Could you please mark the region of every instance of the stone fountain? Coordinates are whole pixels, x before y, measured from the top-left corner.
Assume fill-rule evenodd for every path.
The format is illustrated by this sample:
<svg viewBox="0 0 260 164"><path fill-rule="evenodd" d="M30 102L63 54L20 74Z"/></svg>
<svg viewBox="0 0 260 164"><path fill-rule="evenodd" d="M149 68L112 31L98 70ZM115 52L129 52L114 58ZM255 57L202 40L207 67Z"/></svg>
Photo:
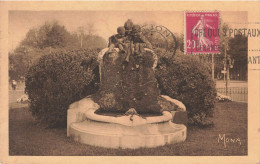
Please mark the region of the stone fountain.
<svg viewBox="0 0 260 164"><path fill-rule="evenodd" d="M186 117L186 109L183 103L168 96L164 95L160 95L160 91L155 76L154 71L156 67L158 58L141 34L138 35L138 27L133 26L130 32L125 33L121 36L123 41L117 39L110 38L110 46L102 50L99 54L100 88L98 92L70 105L67 114L67 135L73 138L74 140L85 144L109 148L129 148L134 149L142 147L155 147L185 141L187 129L185 125ZM125 31L128 30L125 23ZM121 48L118 44L122 44ZM115 34L113 37L117 37Z"/></svg>

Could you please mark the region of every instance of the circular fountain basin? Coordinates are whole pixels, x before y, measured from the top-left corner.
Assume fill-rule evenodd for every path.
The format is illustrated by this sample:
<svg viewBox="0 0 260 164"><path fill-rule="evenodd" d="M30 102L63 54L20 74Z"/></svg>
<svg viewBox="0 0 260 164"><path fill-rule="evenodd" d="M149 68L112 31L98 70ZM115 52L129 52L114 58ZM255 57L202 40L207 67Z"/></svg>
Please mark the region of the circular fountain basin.
<svg viewBox="0 0 260 164"><path fill-rule="evenodd" d="M67 135L73 138L74 140L85 144L109 148L129 148L134 149L144 147L153 147L162 146L168 144L172 144L185 141L186 137L186 133L187 129L185 125L181 124L175 124L171 122L172 118L172 113L166 111L162 112L162 116L141 117L137 115L122 116L116 117L96 114L95 111L99 109L99 105L90 98L85 98L71 105L68 111L68 120Z"/></svg>

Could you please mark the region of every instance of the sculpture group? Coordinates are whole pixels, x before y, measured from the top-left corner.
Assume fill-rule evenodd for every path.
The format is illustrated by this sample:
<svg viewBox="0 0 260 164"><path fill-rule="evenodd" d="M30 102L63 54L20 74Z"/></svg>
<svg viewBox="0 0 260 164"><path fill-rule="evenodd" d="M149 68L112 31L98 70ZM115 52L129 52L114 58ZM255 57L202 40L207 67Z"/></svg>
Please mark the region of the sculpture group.
<svg viewBox="0 0 260 164"><path fill-rule="evenodd" d="M157 55L152 51L152 46L142 33L141 26L133 24L132 20L127 20L123 26L117 29L118 33L110 37L108 48L102 50L99 54L100 87L98 92L72 104L68 111L68 119L67 124L68 136L72 136L75 140L84 143L103 147L118 148L127 148L154 147L164 145L168 143L174 143L184 141L186 137L186 126L182 124L174 124L173 121L176 112L185 112L186 108L182 103L165 95L160 95L160 92L154 71L157 63Z"/></svg>
<svg viewBox="0 0 260 164"><path fill-rule="evenodd" d="M114 35L109 38L109 48L107 52L105 53L112 53L113 49L118 47L121 53L125 53L127 54L125 60L125 62L129 62L129 58L131 54L140 55L144 53L144 48L148 48L151 49L152 47L151 43L147 40L145 36L142 35L141 26L137 24L133 24L132 20L128 19L125 23L124 26L121 26L117 28L117 34Z"/></svg>

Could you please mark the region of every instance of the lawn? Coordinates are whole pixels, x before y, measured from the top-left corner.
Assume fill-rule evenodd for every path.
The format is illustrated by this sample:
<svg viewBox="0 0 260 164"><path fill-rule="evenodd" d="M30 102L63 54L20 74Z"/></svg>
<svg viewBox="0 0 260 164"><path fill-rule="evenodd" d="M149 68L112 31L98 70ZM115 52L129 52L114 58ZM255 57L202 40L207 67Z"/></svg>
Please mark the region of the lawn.
<svg viewBox="0 0 260 164"><path fill-rule="evenodd" d="M14 102L10 103L9 118L9 155L22 155L45 156L174 156L212 156L247 155L248 146L247 145L247 104L245 103L231 102L217 103L215 109L215 114L214 119L215 125L214 127L201 129L196 127L188 127L187 138L185 142L172 145L168 145L155 148L142 148L133 150L129 149L110 149L91 146L82 144L75 142L70 138L66 136L66 128L60 129L45 129L38 126L35 123L33 118L28 110L27 104L21 104ZM223 136L225 134L226 140L235 139L234 141L241 140L241 146L239 142L227 142L225 147L223 141L218 142L219 135Z"/></svg>

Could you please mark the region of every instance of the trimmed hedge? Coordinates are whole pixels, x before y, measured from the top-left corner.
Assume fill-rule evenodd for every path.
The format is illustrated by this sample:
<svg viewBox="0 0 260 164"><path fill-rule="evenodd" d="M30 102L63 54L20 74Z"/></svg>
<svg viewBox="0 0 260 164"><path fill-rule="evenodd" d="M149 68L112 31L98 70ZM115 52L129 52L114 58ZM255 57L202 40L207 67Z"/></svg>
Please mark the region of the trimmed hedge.
<svg viewBox="0 0 260 164"><path fill-rule="evenodd" d="M161 94L167 95L184 103L187 109L189 123L204 127L206 126L213 125L213 123L210 118L213 116L213 110L216 97L216 93L215 84L210 75L210 67L207 65L199 61L196 57L188 55L178 54L171 60L166 57L161 57L156 72L157 79L161 90Z"/></svg>
<svg viewBox="0 0 260 164"><path fill-rule="evenodd" d="M76 51L59 51L51 54L43 55L29 70L26 79L26 91L29 97L30 102L30 110L32 114L39 122L47 127L51 127L66 126L67 110L70 104L98 91L99 73L97 59L98 50L78 50ZM160 57L156 71L156 75L161 93L169 96L183 102L186 106L190 124L192 124L204 127L212 124L209 118L213 116L213 110L215 101L216 93L215 85L209 73L211 69L206 64L202 63L195 57L184 55L175 55L173 59L167 58L167 56L172 56L167 54Z"/></svg>
<svg viewBox="0 0 260 164"><path fill-rule="evenodd" d="M90 94L92 94L98 90L98 88L96 84L99 80L98 71L97 54L97 50L78 50L74 51L63 51L55 52L51 54L43 55L36 64L34 64L29 70L26 79L26 91L29 97L30 103L30 110L33 116L42 124L47 127L66 126L67 110L70 104Z"/></svg>

